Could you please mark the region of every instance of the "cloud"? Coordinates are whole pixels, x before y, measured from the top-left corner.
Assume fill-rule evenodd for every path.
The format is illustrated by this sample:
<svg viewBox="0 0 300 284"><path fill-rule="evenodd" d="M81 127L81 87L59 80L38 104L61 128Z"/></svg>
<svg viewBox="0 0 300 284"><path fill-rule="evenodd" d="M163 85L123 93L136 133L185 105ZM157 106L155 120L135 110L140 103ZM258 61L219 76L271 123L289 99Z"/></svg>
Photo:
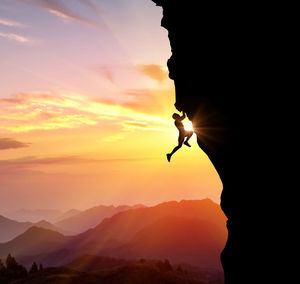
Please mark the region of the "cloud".
<svg viewBox="0 0 300 284"><path fill-rule="evenodd" d="M80 156L74 156L68 156L46 157L40 157L30 156L17 159L14 159L0 160L0 166L22 166L26 168L28 167L44 165L60 164L60 165L64 164L85 163L106 163L127 162L145 160L151 158L125 158L103 159L91 159Z"/></svg>
<svg viewBox="0 0 300 284"><path fill-rule="evenodd" d="M97 64L88 68L107 80L114 84L118 83L118 79L123 79L121 74L130 74L134 76L142 79L146 77L151 78L159 83L163 83L168 77L168 68L160 65L154 64L140 64L136 65L132 64Z"/></svg>
<svg viewBox="0 0 300 284"><path fill-rule="evenodd" d="M124 124L131 126L137 127L140 128L148 128L148 126L147 122L130 121L129 121L125 121Z"/></svg>
<svg viewBox="0 0 300 284"><path fill-rule="evenodd" d="M5 98L0 99L0 105L1 109L0 118L0 129L12 132L25 132L35 130L50 130L64 128L77 128L86 125L96 125L105 120L120 126L120 122L127 121L139 121L148 122L156 126L152 129L157 129L169 125L167 121L154 113L143 111L143 102L135 103L135 97L130 101L116 102L99 99L91 99L78 94L63 94L59 95L39 93L21 93Z"/></svg>
<svg viewBox="0 0 300 284"><path fill-rule="evenodd" d="M75 21L75 22L88 25L94 27L98 28L102 28L102 25L85 17L79 15L75 13L71 10L60 0L15 0L18 2L23 4L28 5L41 9L50 13L56 16L65 20Z"/></svg>
<svg viewBox="0 0 300 284"><path fill-rule="evenodd" d="M145 76L154 80L161 84L164 81L168 78L168 71L167 67L164 67L160 65L154 64L140 64L136 65L132 64L111 64L107 65L103 64L99 64L90 67L90 69L94 71L110 82L115 84L117 80L114 77L124 71L128 74L133 74L136 76Z"/></svg>
<svg viewBox="0 0 300 284"><path fill-rule="evenodd" d="M24 132L34 130L47 130L63 128L75 128L84 125L90 125L97 124L99 120L98 115L86 110L80 110L80 106L85 104L83 98L56 96L52 94L36 93L20 93L22 94L17 94L10 97L0 99L0 105L1 109L0 118L1 122L0 129L7 130L13 132Z"/></svg>
<svg viewBox="0 0 300 284"><path fill-rule="evenodd" d="M148 89L128 89L122 92L122 94L129 96L134 97L138 99L143 99L148 98L152 96L153 96L153 91L152 91Z"/></svg>
<svg viewBox="0 0 300 284"><path fill-rule="evenodd" d="M20 142L16 140L9 138L0 138L0 150L15 149L27 147L31 144L30 143L26 143Z"/></svg>
<svg viewBox="0 0 300 284"><path fill-rule="evenodd" d="M163 110L168 104L167 102L173 97L169 96L170 94L170 90L160 90L140 89L129 89L124 91L121 93L130 99L123 104L127 107L147 113L157 114L161 114Z"/></svg>
<svg viewBox="0 0 300 284"><path fill-rule="evenodd" d="M57 96L55 96L49 93L21 93L13 95L9 98L0 98L0 104L20 104L25 103L29 101L39 100L44 101L48 101L46 100L53 101L63 101L63 99Z"/></svg>
<svg viewBox="0 0 300 284"><path fill-rule="evenodd" d="M78 156L69 156L51 157L43 158L39 157L29 156L30 157L25 157L17 159L0 160L0 165L21 165L26 166L39 165L60 164L67 164L76 162L81 161L81 162L86 161L91 161Z"/></svg>
<svg viewBox="0 0 300 284"><path fill-rule="evenodd" d="M30 41L29 39L23 36L18 35L13 33L6 33L0 32L0 37L16 41L22 43L26 43Z"/></svg>
<svg viewBox="0 0 300 284"><path fill-rule="evenodd" d="M159 65L155 64L139 64L141 65L137 65L137 69L143 74L158 82L158 83L162 83L164 80L168 78L168 73L167 69Z"/></svg>
<svg viewBox="0 0 300 284"><path fill-rule="evenodd" d="M146 89L130 89L120 92L124 96L124 100L122 102L105 99L93 99L91 100L97 103L104 103L108 105L115 106L121 105L125 108L131 109L132 110L150 114L159 113L160 109L159 100L156 95L156 92L152 90Z"/></svg>
<svg viewBox="0 0 300 284"><path fill-rule="evenodd" d="M1 18L0 19L0 25L2 25L10 27L25 27L25 25L21 23L14 21L8 20Z"/></svg>
<svg viewBox="0 0 300 284"><path fill-rule="evenodd" d="M11 182L12 180L10 175L21 174L38 174L38 175L47 173L49 168L49 167L66 166L77 166L92 167L104 165L105 167L110 164L114 164L133 163L141 161L152 160L153 158L149 157L129 158L96 159L90 159L83 156L67 156L45 157L31 156L33 157L24 157L16 159L10 159L0 160L0 183L7 181ZM64 177L67 175L64 173Z"/></svg>

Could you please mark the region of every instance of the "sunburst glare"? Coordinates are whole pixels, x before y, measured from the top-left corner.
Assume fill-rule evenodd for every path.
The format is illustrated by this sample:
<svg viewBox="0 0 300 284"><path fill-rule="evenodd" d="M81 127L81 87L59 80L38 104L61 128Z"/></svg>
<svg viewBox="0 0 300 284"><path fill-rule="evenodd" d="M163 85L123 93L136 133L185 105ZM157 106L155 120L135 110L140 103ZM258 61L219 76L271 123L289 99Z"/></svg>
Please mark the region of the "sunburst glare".
<svg viewBox="0 0 300 284"><path fill-rule="evenodd" d="M191 121L187 120L183 122L184 126L184 129L187 131L194 131L193 126Z"/></svg>

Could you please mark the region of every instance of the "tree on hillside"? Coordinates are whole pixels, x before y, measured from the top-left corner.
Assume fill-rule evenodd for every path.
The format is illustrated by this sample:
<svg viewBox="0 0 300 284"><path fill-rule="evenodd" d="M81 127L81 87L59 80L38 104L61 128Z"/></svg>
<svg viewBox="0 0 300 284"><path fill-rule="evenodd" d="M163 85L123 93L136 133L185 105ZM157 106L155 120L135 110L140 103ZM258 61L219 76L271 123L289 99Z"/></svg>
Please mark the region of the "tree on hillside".
<svg viewBox="0 0 300 284"><path fill-rule="evenodd" d="M156 267L162 272L166 272L174 270L173 269L168 259L167 259L163 262L159 260L156 264Z"/></svg>
<svg viewBox="0 0 300 284"><path fill-rule="evenodd" d="M179 265L176 270L177 272L182 273L183 273L183 269L182 269L181 265Z"/></svg>
<svg viewBox="0 0 300 284"><path fill-rule="evenodd" d="M42 272L43 271L43 267L42 262L39 266L39 271Z"/></svg>
<svg viewBox="0 0 300 284"><path fill-rule="evenodd" d="M6 266L7 270L12 270L16 268L18 264L17 263L14 257L10 256L12 255L10 254L9 253L6 259Z"/></svg>
<svg viewBox="0 0 300 284"><path fill-rule="evenodd" d="M142 264L145 264L146 260L143 258L142 258L138 261Z"/></svg>
<svg viewBox="0 0 300 284"><path fill-rule="evenodd" d="M29 271L29 273L37 273L38 271L38 267L36 263L34 261Z"/></svg>
<svg viewBox="0 0 300 284"><path fill-rule="evenodd" d="M0 260L0 275L1 273L1 272L6 270L6 269L1 259Z"/></svg>
<svg viewBox="0 0 300 284"><path fill-rule="evenodd" d="M0 260L0 280L5 276L6 272L6 268L3 263L1 259Z"/></svg>
<svg viewBox="0 0 300 284"><path fill-rule="evenodd" d="M27 272L26 268L16 262L15 258L11 256L11 254L10 253L7 257L6 262L6 277L10 280L18 279L23 278L27 276Z"/></svg>
<svg viewBox="0 0 300 284"><path fill-rule="evenodd" d="M165 271L172 271L173 269L168 259L165 259L164 265Z"/></svg>

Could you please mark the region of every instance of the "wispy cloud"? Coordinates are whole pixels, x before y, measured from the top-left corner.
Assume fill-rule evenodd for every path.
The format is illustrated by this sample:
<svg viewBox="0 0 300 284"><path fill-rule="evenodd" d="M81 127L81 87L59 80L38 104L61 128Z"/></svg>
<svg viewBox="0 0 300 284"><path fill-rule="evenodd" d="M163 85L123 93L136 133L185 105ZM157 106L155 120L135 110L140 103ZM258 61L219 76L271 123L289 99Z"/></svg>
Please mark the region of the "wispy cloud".
<svg viewBox="0 0 300 284"><path fill-rule="evenodd" d="M60 164L67 164L75 162L92 161L92 160L81 158L83 157L77 156L69 156L49 157L43 158L41 157L30 156L26 157L15 159L0 160L0 165L25 165L29 166L36 165Z"/></svg>
<svg viewBox="0 0 300 284"><path fill-rule="evenodd" d="M55 96L49 93L20 93L7 98L0 98L0 104L20 104L25 103L29 101L63 101L63 98L59 97L60 96Z"/></svg>
<svg viewBox="0 0 300 284"><path fill-rule="evenodd" d="M130 64L111 64L107 65L101 64L100 64L89 67L89 69L92 70L102 77L114 84L118 83L117 82L116 78L118 78L117 74L124 71L129 74L133 74L136 76L140 76L141 78L145 76L162 84L168 77L169 72L167 67L156 64L136 64L138 65Z"/></svg>
<svg viewBox="0 0 300 284"><path fill-rule="evenodd" d="M132 163L154 159L149 157L130 158L122 158L100 159L91 159L81 156L72 155L70 156L60 156L49 157L31 156L23 157L16 159L6 159L0 160L0 183L6 180L12 181L11 175L20 174L27 175L43 175L47 173L47 168L51 167L62 166L73 166L84 165L85 167L97 165L98 166L112 164L128 163ZM64 177L67 175L64 173Z"/></svg>
<svg viewBox="0 0 300 284"><path fill-rule="evenodd" d="M23 24L18 22L5 19L1 18L0 19L0 25L2 25L10 27L25 27L27 26Z"/></svg>
<svg viewBox="0 0 300 284"><path fill-rule="evenodd" d="M47 157L43 157L29 156L16 159L12 159L0 160L0 166L18 166L29 167L42 165L63 164L86 163L106 163L127 162L131 162L149 159L150 158L125 158L103 159L91 159L80 156L72 155L74 156L65 156Z"/></svg>
<svg viewBox="0 0 300 284"><path fill-rule="evenodd" d="M18 35L13 33L6 33L0 32L0 37L16 41L22 43L26 43L30 41L29 39L23 36Z"/></svg>
<svg viewBox="0 0 300 284"><path fill-rule="evenodd" d="M31 144L29 143L27 143L21 142L11 138L0 138L0 150L15 149L27 147Z"/></svg>
<svg viewBox="0 0 300 284"><path fill-rule="evenodd" d="M65 20L74 21L78 23L84 24L98 28L102 28L102 25L86 17L79 15L75 13L60 0L14 0L16 1L23 4L32 6L41 9L50 13L56 16Z"/></svg>
<svg viewBox="0 0 300 284"><path fill-rule="evenodd" d="M114 106L121 105L126 108L145 113L152 114L159 112L160 108L159 100L155 91L148 89L129 89L121 92L122 95L125 99L122 103L110 100L100 99L93 99L91 100L97 103L103 103Z"/></svg>
<svg viewBox="0 0 300 284"><path fill-rule="evenodd" d="M138 70L143 74L160 83L164 81L164 80L168 78L168 72L167 68L164 67L156 64L139 64L141 65L137 65Z"/></svg>
<svg viewBox="0 0 300 284"><path fill-rule="evenodd" d="M147 122L131 121L124 121L124 124L140 128L148 128L148 124Z"/></svg>

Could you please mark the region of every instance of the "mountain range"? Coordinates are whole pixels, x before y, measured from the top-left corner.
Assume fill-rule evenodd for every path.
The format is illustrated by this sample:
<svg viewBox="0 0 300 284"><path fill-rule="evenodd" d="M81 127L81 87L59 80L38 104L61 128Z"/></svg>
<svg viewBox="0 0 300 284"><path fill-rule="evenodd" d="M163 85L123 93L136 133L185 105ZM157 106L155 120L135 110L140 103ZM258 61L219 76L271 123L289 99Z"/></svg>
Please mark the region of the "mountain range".
<svg viewBox="0 0 300 284"><path fill-rule="evenodd" d="M61 211L53 209L27 209L21 208L23 209L16 210L12 212L7 212L2 215L4 215L10 219L12 219L21 222L30 222L35 223L41 221L39 220L44 220L51 223L55 222L59 218L65 213Z"/></svg>
<svg viewBox="0 0 300 284"><path fill-rule="evenodd" d="M20 222L13 220L10 219L0 215L0 242L5 242L9 241L17 236L21 234L31 227L35 226L38 227L52 230L57 231L61 231L62 233L66 233L68 232L64 230L59 228L52 224L44 220L35 223L31 222Z"/></svg>
<svg viewBox="0 0 300 284"><path fill-rule="evenodd" d="M226 236L226 219L219 205L208 199L201 200L184 200L180 202L175 201L162 203L152 207L133 208L117 213L110 217L104 219L96 226L82 233L72 236L66 236L52 230L36 227L32 227L9 242L0 244L0 258L12 253L22 264L29 266L33 261L40 262L47 266L52 265L63 265L82 255L87 254L107 256L126 259L149 258L167 258L174 262L184 262L208 268L220 268L219 255L225 244Z"/></svg>
<svg viewBox="0 0 300 284"><path fill-rule="evenodd" d="M0 242L6 242L11 240L24 232L31 227L35 226L41 228L53 230L61 233L65 235L75 235L83 232L98 225L105 218L110 217L117 213L133 208L132 209L146 207L143 205L125 206L107 206L101 205L82 211L76 209L72 209L62 214L58 217L56 222L51 223L47 221L43 220L36 222L29 222L31 221L24 222L16 221L6 217L0 215ZM15 212L27 212L23 218L30 212L33 214L38 213L43 213L43 210L35 210L29 211L24 209ZM54 209L50 213L56 212ZM47 212L50 210L46 210L46 214Z"/></svg>

